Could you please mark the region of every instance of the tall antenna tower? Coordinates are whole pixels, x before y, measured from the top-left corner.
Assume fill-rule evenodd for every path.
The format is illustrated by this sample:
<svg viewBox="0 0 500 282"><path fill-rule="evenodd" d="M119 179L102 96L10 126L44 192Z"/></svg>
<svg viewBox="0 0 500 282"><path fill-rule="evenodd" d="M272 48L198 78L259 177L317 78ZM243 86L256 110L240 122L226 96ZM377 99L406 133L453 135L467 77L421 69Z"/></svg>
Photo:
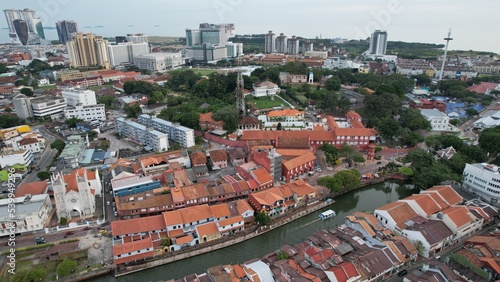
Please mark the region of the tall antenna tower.
<svg viewBox="0 0 500 282"><path fill-rule="evenodd" d="M446 42L445 50L442 64L439 76L439 81L441 81L443 76L445 63L446 61L447 51L448 49L449 41L453 40L453 38L451 38L451 29L450 27L447 38L444 38L444 39Z"/></svg>
<svg viewBox="0 0 500 282"><path fill-rule="evenodd" d="M238 120L240 120L246 116L245 102L244 97L244 83L243 76L242 74L243 70L241 67L241 58L237 57L238 62L237 75L236 87L235 91L236 99L236 106L237 110Z"/></svg>

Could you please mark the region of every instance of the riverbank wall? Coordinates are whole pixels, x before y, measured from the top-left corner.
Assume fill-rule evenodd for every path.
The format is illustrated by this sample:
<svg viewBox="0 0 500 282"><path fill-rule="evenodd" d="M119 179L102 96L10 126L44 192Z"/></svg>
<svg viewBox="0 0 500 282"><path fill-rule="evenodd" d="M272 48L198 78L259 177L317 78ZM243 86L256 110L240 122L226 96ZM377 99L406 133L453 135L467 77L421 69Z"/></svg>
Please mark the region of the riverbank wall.
<svg viewBox="0 0 500 282"><path fill-rule="evenodd" d="M138 265L122 266L115 267L115 277L119 277L170 263L217 250L246 241L275 229L309 214L319 210L334 203L335 202L328 199L363 187L384 182L387 178L380 178L364 182L359 186L326 196L320 200L306 204L296 208L282 216L273 218L272 224L264 226L251 225L245 228L245 230L235 235L223 238L180 250L175 252L163 254L160 258L159 256L148 259L143 263Z"/></svg>

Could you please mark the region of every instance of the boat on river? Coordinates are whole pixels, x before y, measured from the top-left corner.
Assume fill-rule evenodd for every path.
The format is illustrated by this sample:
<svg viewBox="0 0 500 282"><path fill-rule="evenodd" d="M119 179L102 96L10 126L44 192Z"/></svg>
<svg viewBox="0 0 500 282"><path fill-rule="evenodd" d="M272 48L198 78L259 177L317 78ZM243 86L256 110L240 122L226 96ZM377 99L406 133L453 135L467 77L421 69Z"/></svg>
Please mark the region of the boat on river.
<svg viewBox="0 0 500 282"><path fill-rule="evenodd" d="M334 211L330 209L324 212L319 215L319 218L323 220L336 216L336 215L335 211Z"/></svg>

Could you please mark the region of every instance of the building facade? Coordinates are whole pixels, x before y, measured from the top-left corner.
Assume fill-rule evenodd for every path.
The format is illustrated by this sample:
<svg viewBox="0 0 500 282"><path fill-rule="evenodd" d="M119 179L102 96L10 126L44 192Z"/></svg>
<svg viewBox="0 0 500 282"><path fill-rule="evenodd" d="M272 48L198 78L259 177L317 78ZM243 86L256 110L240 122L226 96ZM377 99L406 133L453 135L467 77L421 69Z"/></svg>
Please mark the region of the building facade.
<svg viewBox="0 0 500 282"><path fill-rule="evenodd" d="M70 106L74 107L79 105L83 106L87 106L96 105L97 103L96 96L94 91L88 89L68 88L61 92L61 94L66 100L67 105Z"/></svg>
<svg viewBox="0 0 500 282"><path fill-rule="evenodd" d="M486 202L496 206L500 205L500 178L499 167L495 165L489 164L481 164L466 164L463 174L464 181L463 182L463 187L470 191L474 194L479 196L486 201Z"/></svg>
<svg viewBox="0 0 500 282"><path fill-rule="evenodd" d="M377 30L373 32L370 39L369 54L380 55L385 55L387 47L387 32L385 31Z"/></svg>
<svg viewBox="0 0 500 282"><path fill-rule="evenodd" d="M26 166L28 166L32 164L34 159L33 156L32 152L28 150L15 150L12 148L3 148L0 153L0 165L2 168L8 166L12 166L18 164Z"/></svg>
<svg viewBox="0 0 500 282"><path fill-rule="evenodd" d="M52 211L52 204L48 194L33 195L29 195L13 198L13 202L9 199L0 199L0 237L7 236L13 233L20 233L31 232L43 229L47 222ZM8 207L10 203L14 203L17 208L13 218L8 211Z"/></svg>
<svg viewBox="0 0 500 282"><path fill-rule="evenodd" d="M106 121L105 104L97 104L95 105L89 105L87 106L79 105L75 107L69 107L65 109L64 113L65 119L75 118L80 119L86 121L95 121L93 120Z"/></svg>
<svg viewBox="0 0 500 282"><path fill-rule="evenodd" d="M276 39L275 34L271 31L269 31L265 36L265 53L267 54L274 53L276 48L275 46L276 42L275 43Z"/></svg>
<svg viewBox="0 0 500 282"><path fill-rule="evenodd" d="M140 56L149 53L149 44L144 42L145 43L134 43L126 42L112 45L108 45L108 49L110 61L112 67L118 66L125 63L134 63L134 57Z"/></svg>
<svg viewBox="0 0 500 282"><path fill-rule="evenodd" d="M144 146L149 146L155 151L159 152L164 151L168 151L169 146L168 139L168 134L160 132L144 125L122 118L117 118L115 121L115 127L116 131L119 135L124 136L135 142Z"/></svg>
<svg viewBox="0 0 500 282"><path fill-rule="evenodd" d="M95 195L98 195L102 193L101 181L99 177L98 171L89 171L84 168L73 170L70 174L63 175L62 173L54 174L51 177L57 211L58 219L65 218L69 221L74 218L88 218L94 216L95 210Z"/></svg>
<svg viewBox="0 0 500 282"><path fill-rule="evenodd" d="M283 54L287 52L287 37L283 34L285 33L279 33L281 34L277 37L276 38L276 43L275 47L276 53L278 53Z"/></svg>
<svg viewBox="0 0 500 282"><path fill-rule="evenodd" d="M181 53L147 53L139 55L133 57L133 61L136 66L141 69L145 69L156 72L158 71L162 71L180 66L184 64L184 60Z"/></svg>
<svg viewBox="0 0 500 282"><path fill-rule="evenodd" d="M153 128L168 135L168 138L172 141L177 143L186 148L191 147L195 145L194 136L194 130L169 121L164 120L160 118L150 116L146 114L139 115L138 121L145 126Z"/></svg>
<svg viewBox="0 0 500 282"><path fill-rule="evenodd" d="M82 67L86 67L101 66L107 69L110 68L110 63L107 46L108 46L108 41L103 39L103 37L90 33L75 33L73 39L66 44L71 66L75 68Z"/></svg>
<svg viewBox="0 0 500 282"><path fill-rule="evenodd" d="M65 108L67 107L66 100L62 97L43 96L35 98L25 96L24 94L18 94L13 100L14 105L16 114L21 118L36 117L36 118L51 117L58 118L62 116Z"/></svg>
<svg viewBox="0 0 500 282"><path fill-rule="evenodd" d="M56 27L60 44L66 45L68 41L72 40L72 35L78 32L78 27L76 22L75 21L67 20L62 20L64 21L60 21L56 22Z"/></svg>
<svg viewBox="0 0 500 282"><path fill-rule="evenodd" d="M435 109L420 109L421 113L423 117L427 119L429 121L431 125L431 129L434 131L446 131L451 130L449 123L449 118L447 114Z"/></svg>

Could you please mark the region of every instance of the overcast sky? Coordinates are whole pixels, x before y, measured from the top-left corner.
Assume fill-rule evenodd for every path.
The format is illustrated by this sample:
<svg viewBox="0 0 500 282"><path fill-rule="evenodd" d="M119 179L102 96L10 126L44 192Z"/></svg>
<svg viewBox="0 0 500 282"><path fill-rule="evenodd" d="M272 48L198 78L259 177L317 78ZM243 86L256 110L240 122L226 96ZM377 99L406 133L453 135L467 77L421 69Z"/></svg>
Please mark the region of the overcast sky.
<svg viewBox="0 0 500 282"><path fill-rule="evenodd" d="M289 36L333 38L337 37L353 39L367 38L376 29L387 30L389 41L441 43L451 26L454 40L450 42L450 50L482 50L500 53L500 44L498 12L500 8L500 1L484 0L361 0L354 1L320 0L252 0L139 0L22 0L10 1L2 0L0 4L1 10L30 8L36 11L46 27L54 27L57 20L75 20L78 24L80 31L92 32L104 36L112 36L135 32L142 32L149 35L168 36L185 36L185 28L197 28L200 22L219 23L234 23L238 34L261 34L270 30L278 34L282 32ZM5 16L1 16L0 42L8 42L8 34ZM58 39L55 30L44 30L48 39Z"/></svg>

